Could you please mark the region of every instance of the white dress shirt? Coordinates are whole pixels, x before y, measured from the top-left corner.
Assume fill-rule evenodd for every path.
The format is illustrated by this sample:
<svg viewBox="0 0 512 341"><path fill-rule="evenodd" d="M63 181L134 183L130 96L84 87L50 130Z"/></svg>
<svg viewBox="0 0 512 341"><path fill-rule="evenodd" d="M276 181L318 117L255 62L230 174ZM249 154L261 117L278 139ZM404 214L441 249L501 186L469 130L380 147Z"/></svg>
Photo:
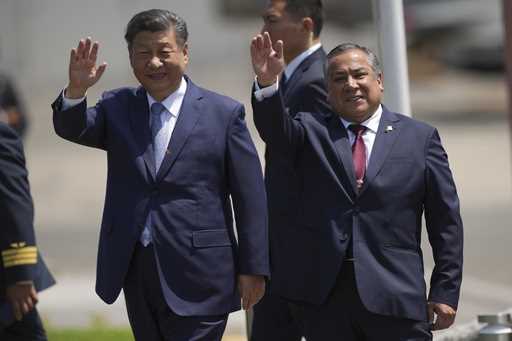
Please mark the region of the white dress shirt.
<svg viewBox="0 0 512 341"><path fill-rule="evenodd" d="M368 167L372 150L374 144L380 121L382 114L382 105L379 106L373 115L369 118L360 124L368 128L363 132L362 136L366 149L366 167ZM355 123L350 122L340 117L341 122L346 129L348 134L350 145L352 146L357 136L347 127L350 125Z"/></svg>
<svg viewBox="0 0 512 341"><path fill-rule="evenodd" d="M285 76L288 82L297 68L304 60L316 51L322 47L321 42L313 45L293 59L286 67L284 71ZM254 94L257 100L260 101L264 98L270 97L278 90L279 76L273 85L261 89L258 84L257 79L255 79L255 88L256 90Z"/></svg>

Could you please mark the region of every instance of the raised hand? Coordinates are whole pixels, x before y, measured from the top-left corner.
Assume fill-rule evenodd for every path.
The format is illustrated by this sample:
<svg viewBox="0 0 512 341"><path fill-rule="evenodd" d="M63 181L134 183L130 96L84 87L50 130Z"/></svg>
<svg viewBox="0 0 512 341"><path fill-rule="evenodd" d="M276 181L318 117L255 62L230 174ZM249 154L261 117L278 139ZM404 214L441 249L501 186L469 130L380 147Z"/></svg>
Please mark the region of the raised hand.
<svg viewBox="0 0 512 341"><path fill-rule="evenodd" d="M276 42L275 46L273 46L268 32L264 32L263 35L259 34L252 39L251 46L251 56L253 69L258 79L258 83L262 86L268 86L272 84L276 81L278 75L282 73L285 68L285 64L283 54L283 42L280 40Z"/></svg>
<svg viewBox="0 0 512 341"><path fill-rule="evenodd" d="M69 68L69 83L66 92L66 97L71 98L79 98L84 97L88 88L92 86L100 79L106 68L107 65L104 61L101 65L96 66L97 55L99 47L98 42L92 43L91 38L81 39L78 45L78 47L71 50Z"/></svg>

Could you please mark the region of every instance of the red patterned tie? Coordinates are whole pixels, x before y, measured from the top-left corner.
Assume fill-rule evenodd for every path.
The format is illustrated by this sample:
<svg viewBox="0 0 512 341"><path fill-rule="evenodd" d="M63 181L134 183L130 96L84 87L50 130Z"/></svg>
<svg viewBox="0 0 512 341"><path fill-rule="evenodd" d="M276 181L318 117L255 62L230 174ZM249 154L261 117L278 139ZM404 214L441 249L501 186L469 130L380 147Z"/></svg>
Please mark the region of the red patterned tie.
<svg viewBox="0 0 512 341"><path fill-rule="evenodd" d="M357 187L359 191L362 187L366 169L366 149L364 141L362 135L367 129L365 126L352 124L348 128L354 133L356 137L354 142L352 146L352 151L353 161L356 179Z"/></svg>

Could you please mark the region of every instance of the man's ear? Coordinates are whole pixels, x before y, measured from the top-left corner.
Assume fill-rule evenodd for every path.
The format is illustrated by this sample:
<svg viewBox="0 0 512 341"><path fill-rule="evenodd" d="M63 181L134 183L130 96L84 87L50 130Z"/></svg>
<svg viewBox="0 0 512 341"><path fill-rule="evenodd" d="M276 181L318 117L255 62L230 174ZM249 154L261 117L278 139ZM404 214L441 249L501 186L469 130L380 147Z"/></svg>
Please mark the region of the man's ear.
<svg viewBox="0 0 512 341"><path fill-rule="evenodd" d="M377 81L378 81L381 92L385 91L384 90L383 78L383 74L384 73L380 72L379 73L377 76Z"/></svg>
<svg viewBox="0 0 512 341"><path fill-rule="evenodd" d="M311 34L314 30L314 24L313 20L309 17L306 17L302 18L302 28L306 31L310 32Z"/></svg>
<svg viewBox="0 0 512 341"><path fill-rule="evenodd" d="M188 44L186 41L183 45L182 50L182 52L184 56L184 60L185 64L188 64L189 59L189 55Z"/></svg>

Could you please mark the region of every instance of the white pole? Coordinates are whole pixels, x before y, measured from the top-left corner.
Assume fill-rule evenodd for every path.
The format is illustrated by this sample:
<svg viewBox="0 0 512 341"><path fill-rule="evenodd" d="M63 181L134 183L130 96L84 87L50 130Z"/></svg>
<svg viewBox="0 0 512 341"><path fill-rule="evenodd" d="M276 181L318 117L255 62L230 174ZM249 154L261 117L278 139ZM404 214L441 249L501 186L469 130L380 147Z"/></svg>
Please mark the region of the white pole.
<svg viewBox="0 0 512 341"><path fill-rule="evenodd" d="M384 104L391 110L410 116L411 112L407 59L403 7L403 0L373 0L373 12L379 37L379 54L382 65L384 80Z"/></svg>

